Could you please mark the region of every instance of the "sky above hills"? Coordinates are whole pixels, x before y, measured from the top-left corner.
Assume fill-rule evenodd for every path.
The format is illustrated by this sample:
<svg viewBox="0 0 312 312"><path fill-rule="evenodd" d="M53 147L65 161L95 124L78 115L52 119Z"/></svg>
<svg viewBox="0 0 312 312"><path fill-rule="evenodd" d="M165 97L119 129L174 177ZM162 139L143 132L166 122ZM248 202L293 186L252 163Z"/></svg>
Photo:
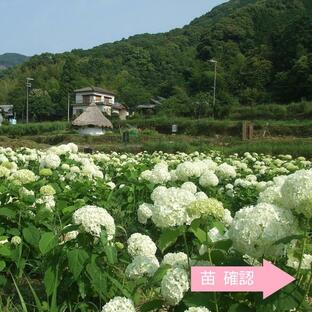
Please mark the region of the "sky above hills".
<svg viewBox="0 0 312 312"><path fill-rule="evenodd" d="M201 16L216 6L228 0L116 0L8 0L0 0L0 36L1 40L0 47L0 54L10 52L22 53L29 56L45 52L57 53L79 48L87 49L103 43L115 41L136 34L165 32L174 28L183 26L195 18Z"/></svg>

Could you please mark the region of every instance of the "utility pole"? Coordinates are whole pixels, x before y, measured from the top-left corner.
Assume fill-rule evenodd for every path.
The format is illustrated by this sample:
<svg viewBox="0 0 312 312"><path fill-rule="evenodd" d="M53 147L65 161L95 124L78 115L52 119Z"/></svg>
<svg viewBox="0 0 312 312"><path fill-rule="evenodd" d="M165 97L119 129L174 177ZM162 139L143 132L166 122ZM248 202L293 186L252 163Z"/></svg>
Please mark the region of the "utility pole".
<svg viewBox="0 0 312 312"><path fill-rule="evenodd" d="M70 95L68 92L68 99L67 114L67 118L69 124L70 121Z"/></svg>
<svg viewBox="0 0 312 312"><path fill-rule="evenodd" d="M216 92L217 76L217 64L218 62L216 60L212 59L208 61L214 64L214 84L213 91L214 89L213 96L213 118L214 116L215 111L216 97Z"/></svg>
<svg viewBox="0 0 312 312"><path fill-rule="evenodd" d="M29 78L26 78L26 89L27 93L26 108L26 123L29 123L29 90L31 87L32 86L31 81L32 81L35 79L27 77Z"/></svg>

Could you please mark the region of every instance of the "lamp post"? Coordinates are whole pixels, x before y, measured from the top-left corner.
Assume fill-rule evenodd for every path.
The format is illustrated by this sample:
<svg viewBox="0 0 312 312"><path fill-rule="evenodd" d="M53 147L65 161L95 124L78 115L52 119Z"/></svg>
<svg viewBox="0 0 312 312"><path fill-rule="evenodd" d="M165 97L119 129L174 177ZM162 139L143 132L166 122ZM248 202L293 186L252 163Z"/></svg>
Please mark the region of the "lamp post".
<svg viewBox="0 0 312 312"><path fill-rule="evenodd" d="M215 109L216 97L216 91L217 75L217 64L218 62L216 60L212 59L210 60L209 61L209 62L214 64L214 82L213 91L214 89L213 98L213 118L214 116Z"/></svg>
<svg viewBox="0 0 312 312"><path fill-rule="evenodd" d="M31 81L32 81L35 79L27 77L29 78L26 78L26 88L27 94L26 109L26 123L30 122L29 121L29 89L30 89L32 85L31 86Z"/></svg>

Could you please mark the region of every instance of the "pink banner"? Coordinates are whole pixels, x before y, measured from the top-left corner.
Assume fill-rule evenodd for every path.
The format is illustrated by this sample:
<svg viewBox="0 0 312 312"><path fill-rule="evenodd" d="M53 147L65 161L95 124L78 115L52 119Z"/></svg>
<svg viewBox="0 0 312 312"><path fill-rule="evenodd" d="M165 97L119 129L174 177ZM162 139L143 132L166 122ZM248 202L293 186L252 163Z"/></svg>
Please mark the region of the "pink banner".
<svg viewBox="0 0 312 312"><path fill-rule="evenodd" d="M192 267L191 274L191 290L194 292L263 292L263 298L266 298L295 280L294 278L278 268L268 261L264 260L263 265L254 267L249 266L237 267L239 266L225 267L208 266L202 267Z"/></svg>

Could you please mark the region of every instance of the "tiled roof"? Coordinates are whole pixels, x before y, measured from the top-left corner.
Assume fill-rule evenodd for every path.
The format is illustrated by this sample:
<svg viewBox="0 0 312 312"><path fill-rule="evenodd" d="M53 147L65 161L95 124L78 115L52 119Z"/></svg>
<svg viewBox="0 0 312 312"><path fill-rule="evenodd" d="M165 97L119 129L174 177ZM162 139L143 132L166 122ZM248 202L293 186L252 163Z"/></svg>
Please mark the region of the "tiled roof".
<svg viewBox="0 0 312 312"><path fill-rule="evenodd" d="M92 87L87 87L79 89L74 90L75 93L79 93L82 92L80 93L89 92L95 92L105 94L115 95L115 93L111 91L103 89L103 88L91 86Z"/></svg>

